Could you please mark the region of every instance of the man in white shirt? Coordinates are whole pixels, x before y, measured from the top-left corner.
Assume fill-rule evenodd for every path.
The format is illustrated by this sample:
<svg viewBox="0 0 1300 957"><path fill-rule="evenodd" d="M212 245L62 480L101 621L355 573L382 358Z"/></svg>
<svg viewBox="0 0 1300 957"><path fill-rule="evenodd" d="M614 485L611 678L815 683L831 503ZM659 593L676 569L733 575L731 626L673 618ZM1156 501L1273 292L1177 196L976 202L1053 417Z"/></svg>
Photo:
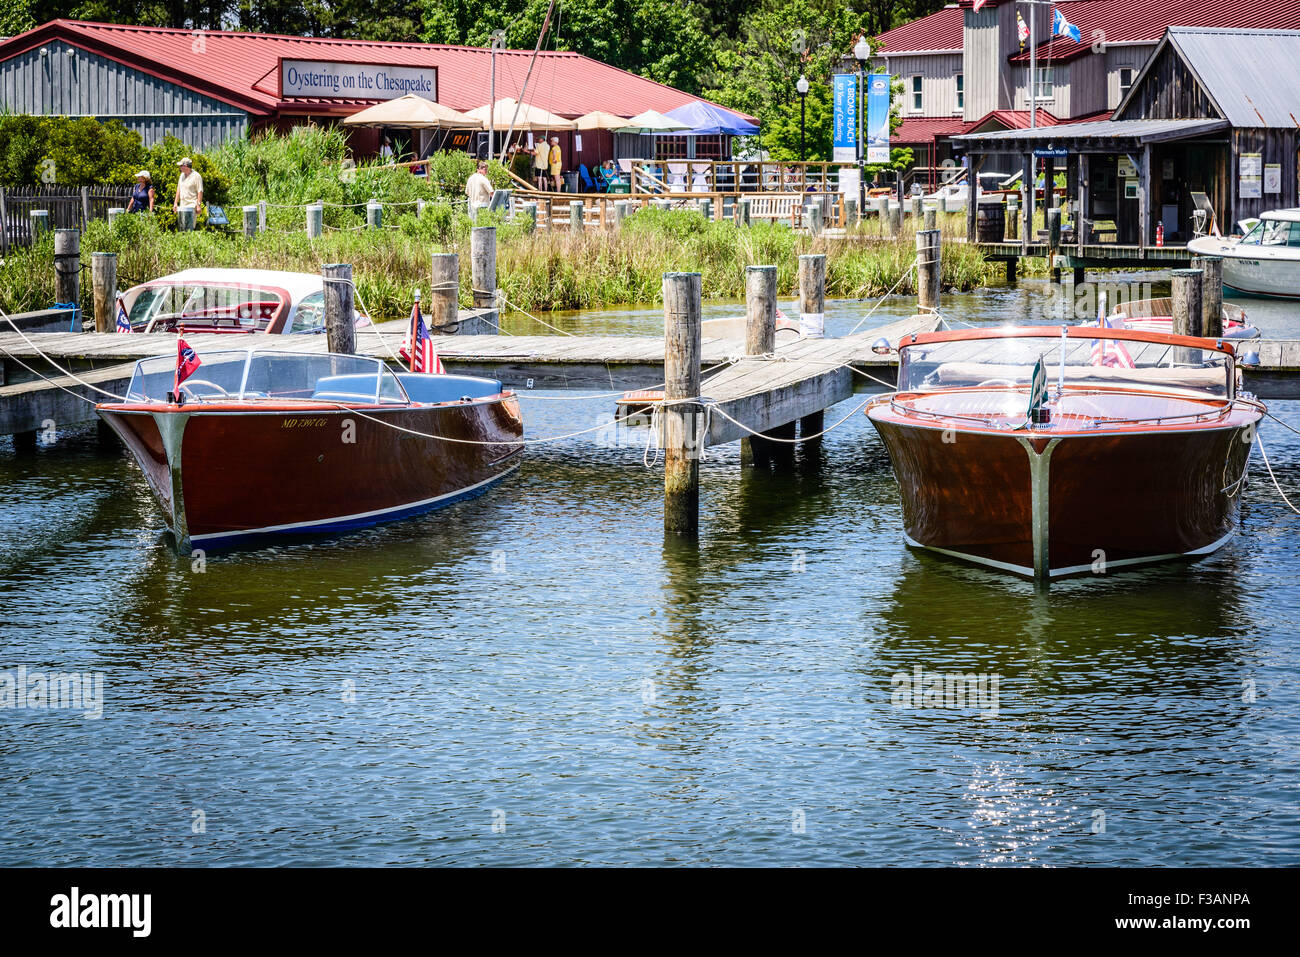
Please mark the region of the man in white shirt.
<svg viewBox="0 0 1300 957"><path fill-rule="evenodd" d="M194 209L196 213L203 207L203 183L201 175L192 169L192 160L188 157L184 157L177 164L180 168L179 179L173 205L174 212L185 208Z"/></svg>
<svg viewBox="0 0 1300 957"><path fill-rule="evenodd" d="M466 188L470 218L475 220L478 210L490 206L494 193L494 188L487 176L487 165L486 161L479 161L476 172L469 177Z"/></svg>

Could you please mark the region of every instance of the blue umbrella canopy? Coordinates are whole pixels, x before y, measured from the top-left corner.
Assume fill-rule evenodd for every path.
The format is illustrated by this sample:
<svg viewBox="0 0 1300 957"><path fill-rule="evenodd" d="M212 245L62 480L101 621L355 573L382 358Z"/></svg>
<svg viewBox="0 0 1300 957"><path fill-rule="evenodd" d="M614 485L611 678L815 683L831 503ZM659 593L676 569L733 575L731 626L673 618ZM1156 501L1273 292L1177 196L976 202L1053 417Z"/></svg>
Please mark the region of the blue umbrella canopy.
<svg viewBox="0 0 1300 957"><path fill-rule="evenodd" d="M700 101L695 101L669 111L665 115L689 126L687 135L717 135L721 134L739 136L757 135L759 127L730 110Z"/></svg>

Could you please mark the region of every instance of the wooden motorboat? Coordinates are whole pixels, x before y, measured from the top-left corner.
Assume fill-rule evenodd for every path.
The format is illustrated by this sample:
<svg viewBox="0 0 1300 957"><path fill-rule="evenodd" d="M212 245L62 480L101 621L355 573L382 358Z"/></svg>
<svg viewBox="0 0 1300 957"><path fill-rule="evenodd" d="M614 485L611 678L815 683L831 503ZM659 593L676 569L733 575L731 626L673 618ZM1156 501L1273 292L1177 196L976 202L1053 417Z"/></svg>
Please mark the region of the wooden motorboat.
<svg viewBox="0 0 1300 957"><path fill-rule="evenodd" d="M1254 397L1240 392L1232 343L1144 331L1075 326L956 330L913 335L900 342L899 390L874 400L866 412L888 450L901 490L906 541L911 545L1039 579L1212 553L1232 537L1255 428L1266 410Z"/></svg>
<svg viewBox="0 0 1300 957"><path fill-rule="evenodd" d="M195 358L196 368L188 378L177 374L177 360L166 357L138 362L125 401L99 404L98 413L123 440L140 465L180 551L240 544L281 536L343 532L436 509L483 492L517 468L521 459L522 422L516 397L495 380L462 376L393 372L380 360L356 356L247 350L215 352Z"/></svg>
<svg viewBox="0 0 1300 957"><path fill-rule="evenodd" d="M1131 301L1117 306L1109 315L1109 326L1141 331L1173 333L1173 300L1168 297ZM1259 329L1248 323L1245 309L1231 303L1223 303L1221 309L1222 337L1229 339L1247 339L1260 338Z"/></svg>

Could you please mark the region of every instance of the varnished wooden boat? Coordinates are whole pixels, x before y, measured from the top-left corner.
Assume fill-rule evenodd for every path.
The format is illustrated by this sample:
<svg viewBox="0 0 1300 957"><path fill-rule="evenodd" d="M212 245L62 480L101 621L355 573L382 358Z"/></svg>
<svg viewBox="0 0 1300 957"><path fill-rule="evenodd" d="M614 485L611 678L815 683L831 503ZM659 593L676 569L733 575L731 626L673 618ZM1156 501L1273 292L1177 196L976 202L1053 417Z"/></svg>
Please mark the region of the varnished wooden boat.
<svg viewBox="0 0 1300 957"><path fill-rule="evenodd" d="M123 440L140 465L179 550L236 545L283 536L343 532L432 510L483 492L514 470L520 462L522 425L517 399L496 381L462 376L394 373L379 360L353 356L241 351L205 354L196 373L173 393L174 359L152 359L139 362L124 402L100 404L97 412Z"/></svg>
<svg viewBox="0 0 1300 957"><path fill-rule="evenodd" d="M1117 306L1110 314L1109 323L1111 327L1142 331L1173 333L1173 300L1167 297L1153 299L1135 300ZM1222 303L1221 308L1222 339L1259 339L1260 331L1248 322L1245 309L1231 303Z"/></svg>
<svg viewBox="0 0 1300 957"><path fill-rule="evenodd" d="M1020 327L928 333L907 337L900 345L899 390L874 401L866 411L888 450L901 490L906 541L911 545L1027 576L1044 579L1214 552L1232 537L1255 428L1266 409L1250 395L1240 393L1231 343L1150 332L1082 327ZM1046 394L1035 410L1030 407L1036 368Z"/></svg>

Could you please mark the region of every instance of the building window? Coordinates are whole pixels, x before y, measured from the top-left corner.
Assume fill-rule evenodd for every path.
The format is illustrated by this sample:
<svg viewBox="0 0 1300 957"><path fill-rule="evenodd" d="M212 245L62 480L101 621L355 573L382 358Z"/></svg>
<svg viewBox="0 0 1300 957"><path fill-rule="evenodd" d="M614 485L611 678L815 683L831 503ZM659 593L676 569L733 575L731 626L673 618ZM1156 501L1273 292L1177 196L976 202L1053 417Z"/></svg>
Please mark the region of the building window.
<svg viewBox="0 0 1300 957"><path fill-rule="evenodd" d="M1133 74L1134 72L1132 68L1121 68L1118 73L1119 85L1119 100L1122 102L1127 95L1133 84Z"/></svg>
<svg viewBox="0 0 1300 957"><path fill-rule="evenodd" d="M1038 67L1038 78L1036 96L1038 101L1047 100L1052 100L1054 96L1054 67Z"/></svg>
<svg viewBox="0 0 1300 957"><path fill-rule="evenodd" d="M959 73L955 75L956 87L956 111L960 111L964 110L964 78L963 74Z"/></svg>
<svg viewBox="0 0 1300 957"><path fill-rule="evenodd" d="M922 76L916 75L911 78L912 102L912 111L920 113L923 109L923 99Z"/></svg>

